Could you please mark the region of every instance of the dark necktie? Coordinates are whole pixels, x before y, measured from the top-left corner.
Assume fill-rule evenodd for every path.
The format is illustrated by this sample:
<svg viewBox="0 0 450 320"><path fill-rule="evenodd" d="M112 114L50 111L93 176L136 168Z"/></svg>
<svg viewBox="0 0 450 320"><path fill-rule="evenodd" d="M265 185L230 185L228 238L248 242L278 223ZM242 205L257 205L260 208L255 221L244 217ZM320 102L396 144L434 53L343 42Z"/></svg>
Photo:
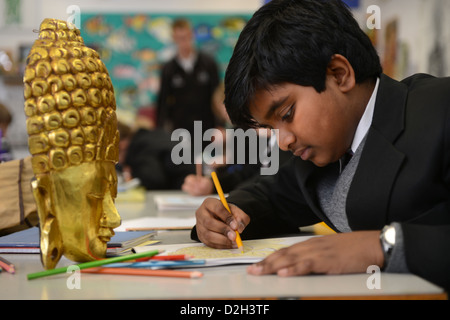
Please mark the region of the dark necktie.
<svg viewBox="0 0 450 320"><path fill-rule="evenodd" d="M344 154L344 156L339 160L340 162L340 173L342 173L345 168L350 161L353 155L353 152L350 150Z"/></svg>

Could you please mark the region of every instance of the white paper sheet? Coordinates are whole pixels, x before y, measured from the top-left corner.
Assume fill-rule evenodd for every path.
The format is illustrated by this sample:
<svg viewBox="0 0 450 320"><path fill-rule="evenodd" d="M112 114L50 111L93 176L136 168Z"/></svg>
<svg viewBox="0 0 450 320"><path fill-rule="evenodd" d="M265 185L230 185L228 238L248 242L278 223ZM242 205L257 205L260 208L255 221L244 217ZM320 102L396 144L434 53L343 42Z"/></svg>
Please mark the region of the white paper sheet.
<svg viewBox="0 0 450 320"><path fill-rule="evenodd" d="M251 264L260 261L275 251L299 242L305 241L311 238L311 236L301 236L297 237L277 238L270 239L250 240L243 241L244 249L244 254L235 249L216 249L210 248L201 243L162 245L157 244L150 246L144 246L133 248L133 251L137 253L153 250L163 250L162 255L173 255L184 254L192 256L195 259L205 259L207 263L203 266L214 266L234 264Z"/></svg>
<svg viewBox="0 0 450 320"><path fill-rule="evenodd" d="M130 229L139 230L159 230L182 229L191 229L195 225L196 221L195 217L181 218L174 218L152 217L146 217L135 219L122 221L122 225L117 228L113 230L118 231L129 231Z"/></svg>

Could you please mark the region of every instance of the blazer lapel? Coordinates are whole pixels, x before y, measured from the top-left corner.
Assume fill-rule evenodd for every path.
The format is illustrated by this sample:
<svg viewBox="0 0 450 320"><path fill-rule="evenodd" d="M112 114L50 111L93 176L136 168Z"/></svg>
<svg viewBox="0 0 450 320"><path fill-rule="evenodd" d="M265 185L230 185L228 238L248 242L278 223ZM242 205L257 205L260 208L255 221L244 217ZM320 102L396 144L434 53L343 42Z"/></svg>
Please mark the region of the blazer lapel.
<svg viewBox="0 0 450 320"><path fill-rule="evenodd" d="M387 222L387 214L390 196L394 182L405 158L403 154L397 150L393 144L404 129L404 115L408 89L405 85L382 75L376 103L372 125L368 133L367 140L347 198L346 208L350 227L354 230L381 229Z"/></svg>

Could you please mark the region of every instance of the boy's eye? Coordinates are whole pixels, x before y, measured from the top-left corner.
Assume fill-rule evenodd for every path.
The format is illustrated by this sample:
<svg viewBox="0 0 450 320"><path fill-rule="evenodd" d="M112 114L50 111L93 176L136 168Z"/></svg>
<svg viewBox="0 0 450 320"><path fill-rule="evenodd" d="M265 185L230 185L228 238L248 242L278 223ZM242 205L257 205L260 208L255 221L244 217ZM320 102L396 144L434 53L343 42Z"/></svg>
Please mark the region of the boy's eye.
<svg viewBox="0 0 450 320"><path fill-rule="evenodd" d="M288 110L284 116L282 116L282 120L284 121L289 120L293 117L294 111L294 109L295 105L292 105Z"/></svg>

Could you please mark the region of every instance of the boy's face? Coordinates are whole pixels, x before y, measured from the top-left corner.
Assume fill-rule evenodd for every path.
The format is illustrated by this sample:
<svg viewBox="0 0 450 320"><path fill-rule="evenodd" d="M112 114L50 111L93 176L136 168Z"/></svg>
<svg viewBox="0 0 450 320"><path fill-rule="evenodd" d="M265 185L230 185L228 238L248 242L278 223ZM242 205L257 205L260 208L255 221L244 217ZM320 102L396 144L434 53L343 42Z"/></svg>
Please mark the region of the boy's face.
<svg viewBox="0 0 450 320"><path fill-rule="evenodd" d="M249 108L251 114L260 125L279 130L279 145L282 150L289 150L296 156L300 157L304 160L312 161L315 165L322 167L339 160L350 147L359 119L356 113L349 95L342 92L339 87L339 81L333 76L328 75L326 82L326 90L320 94L312 87L305 87L290 83L275 86L270 90L262 90L257 92Z"/></svg>

